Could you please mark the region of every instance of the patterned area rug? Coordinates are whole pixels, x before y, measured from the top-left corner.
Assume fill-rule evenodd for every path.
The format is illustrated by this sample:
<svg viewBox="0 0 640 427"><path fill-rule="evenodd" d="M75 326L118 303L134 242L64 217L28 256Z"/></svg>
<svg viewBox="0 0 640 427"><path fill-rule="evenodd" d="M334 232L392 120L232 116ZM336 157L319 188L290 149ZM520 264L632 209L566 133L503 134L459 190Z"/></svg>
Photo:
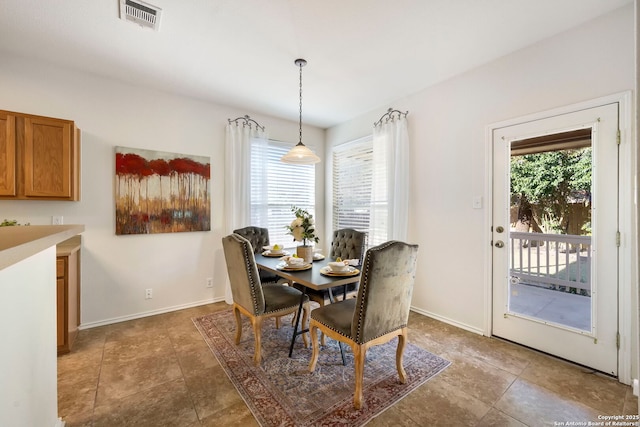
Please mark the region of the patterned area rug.
<svg viewBox="0 0 640 427"><path fill-rule="evenodd" d="M263 323L262 346L263 361L259 367L253 365L254 339L250 324L243 315L243 334L239 346L234 345L235 323L231 309L193 319L194 323L261 426L362 426L425 382L446 368L451 363L410 343L405 348L403 364L407 374L407 382L400 385L395 365L396 339L368 350L365 365L363 409L357 410L353 409L354 373L353 356L350 347L344 346L347 365L343 366L337 342L327 338L327 346L321 349L314 374L308 371L308 365L311 355L311 348L304 348L301 336L297 338L292 357L287 357L292 332L291 315L282 318L280 329L276 329L274 319L268 319Z"/></svg>

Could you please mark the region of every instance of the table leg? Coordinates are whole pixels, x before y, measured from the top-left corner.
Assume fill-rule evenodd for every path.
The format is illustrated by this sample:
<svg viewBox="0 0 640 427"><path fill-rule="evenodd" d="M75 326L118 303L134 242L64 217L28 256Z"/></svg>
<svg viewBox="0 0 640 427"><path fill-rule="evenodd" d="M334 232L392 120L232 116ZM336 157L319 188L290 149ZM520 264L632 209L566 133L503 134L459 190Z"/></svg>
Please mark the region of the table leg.
<svg viewBox="0 0 640 427"><path fill-rule="evenodd" d="M301 316L302 316L302 309L304 302L306 294L306 289L304 286L301 296L295 324L289 351L289 357L292 357L292 353L295 342L296 336L306 332L308 329L298 332L298 328Z"/></svg>
<svg viewBox="0 0 640 427"><path fill-rule="evenodd" d="M330 298L330 303L332 303L332 305L335 301L335 299L333 295L332 288L328 288L327 291L328 289L329 300Z"/></svg>
<svg viewBox="0 0 640 427"><path fill-rule="evenodd" d="M333 303L335 302L335 297L334 297L332 288L327 288L328 291L330 302ZM347 295L347 285L342 285L343 295L343 300L345 300Z"/></svg>

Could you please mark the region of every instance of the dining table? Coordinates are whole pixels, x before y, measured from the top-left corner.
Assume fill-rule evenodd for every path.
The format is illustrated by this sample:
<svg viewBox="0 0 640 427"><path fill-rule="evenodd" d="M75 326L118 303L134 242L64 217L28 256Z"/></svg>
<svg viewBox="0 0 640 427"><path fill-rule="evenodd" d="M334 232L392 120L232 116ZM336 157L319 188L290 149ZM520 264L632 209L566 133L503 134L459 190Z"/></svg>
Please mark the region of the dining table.
<svg viewBox="0 0 640 427"><path fill-rule="evenodd" d="M331 303L334 299L332 288L341 287L346 290L346 285L359 282L360 278L360 270L357 268L352 269L347 273L332 273L327 271L329 262L336 260L326 257L319 259L314 259L310 268L302 269L293 269L287 268L283 262L282 257L286 254L270 255L268 251L255 254L256 265L260 268L268 271L288 281L291 286L294 283L301 285L302 292L289 351L289 357L293 356L292 355L296 337L310 331L303 325L302 330L298 330L303 305L307 289L322 290L328 290Z"/></svg>

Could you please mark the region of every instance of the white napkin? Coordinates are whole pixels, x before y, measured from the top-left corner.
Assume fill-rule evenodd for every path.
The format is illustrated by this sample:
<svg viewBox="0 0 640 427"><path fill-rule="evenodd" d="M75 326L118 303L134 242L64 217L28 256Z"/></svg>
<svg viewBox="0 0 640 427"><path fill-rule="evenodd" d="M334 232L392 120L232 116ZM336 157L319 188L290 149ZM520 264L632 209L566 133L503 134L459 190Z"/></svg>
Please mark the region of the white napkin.
<svg viewBox="0 0 640 427"><path fill-rule="evenodd" d="M306 264L302 258L293 257L291 256L284 256L279 259L283 261L288 265L291 266L301 266L305 264ZM289 261L293 259L298 260L300 261Z"/></svg>
<svg viewBox="0 0 640 427"><path fill-rule="evenodd" d="M359 264L359 259L350 259L346 260L342 260L345 262L349 265L352 266L358 266Z"/></svg>

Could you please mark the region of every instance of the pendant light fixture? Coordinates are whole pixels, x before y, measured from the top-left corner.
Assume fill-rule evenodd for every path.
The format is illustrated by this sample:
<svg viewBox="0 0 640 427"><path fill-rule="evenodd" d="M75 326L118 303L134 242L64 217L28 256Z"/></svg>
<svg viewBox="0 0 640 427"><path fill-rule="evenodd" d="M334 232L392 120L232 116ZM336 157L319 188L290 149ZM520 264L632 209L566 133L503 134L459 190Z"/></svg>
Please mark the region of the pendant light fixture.
<svg viewBox="0 0 640 427"><path fill-rule="evenodd" d="M299 95L299 142L286 154L281 159L281 161L287 163L303 165L308 165L320 162L320 158L311 150L302 143L302 69L308 62L304 59L295 59L295 65L299 67L300 72Z"/></svg>

